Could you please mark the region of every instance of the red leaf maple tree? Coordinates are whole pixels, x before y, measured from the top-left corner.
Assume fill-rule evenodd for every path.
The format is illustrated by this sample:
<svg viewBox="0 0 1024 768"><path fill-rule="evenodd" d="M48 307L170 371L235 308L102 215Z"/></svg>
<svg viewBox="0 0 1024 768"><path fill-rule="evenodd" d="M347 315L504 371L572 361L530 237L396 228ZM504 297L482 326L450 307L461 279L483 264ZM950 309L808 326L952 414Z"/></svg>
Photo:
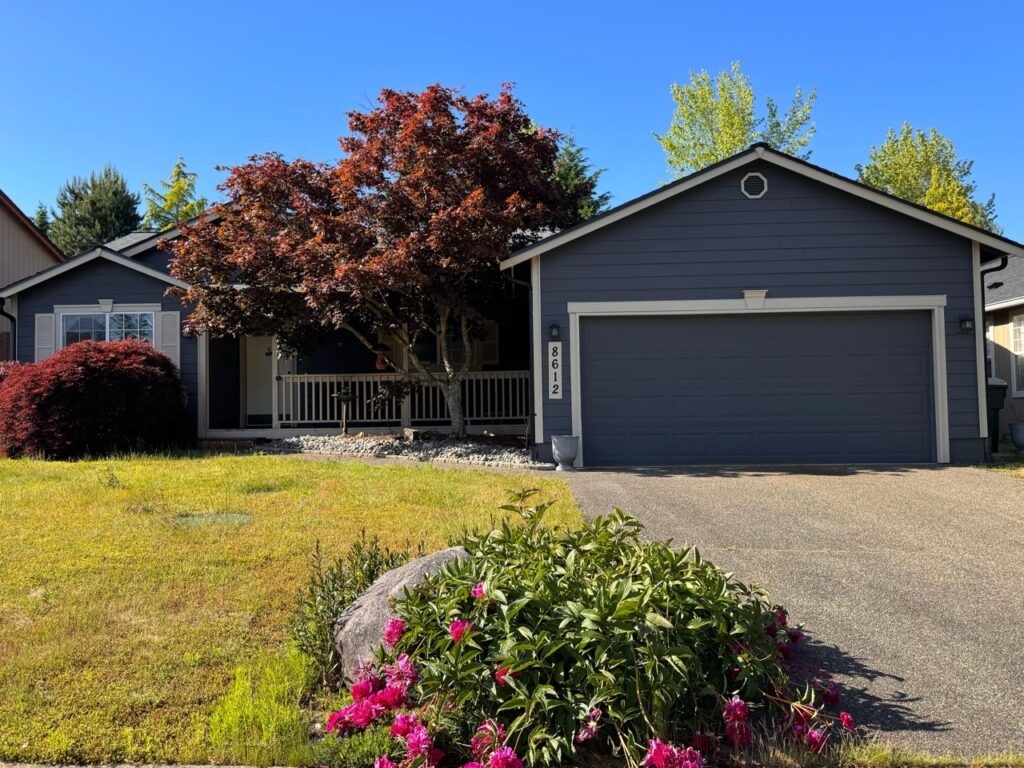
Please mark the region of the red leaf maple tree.
<svg viewBox="0 0 1024 768"><path fill-rule="evenodd" d="M274 335L285 352L302 351L327 329L346 329L369 349L378 349L377 333L385 334L401 348L388 352L388 360L406 383L436 385L444 392L455 434L465 433L461 391L474 343L503 284L498 262L545 231L571 222L578 203L553 180L560 134L533 124L509 85L503 85L497 97L463 95L459 90L436 84L419 93L383 89L376 109L348 114L349 135L339 140L345 156L335 165L285 159L275 152L257 156L232 170L221 188L227 199L169 243L172 275L189 284L175 292L192 307L186 329L216 335ZM429 365L416 354L418 340L440 338L440 366ZM455 355L447 340L461 341L462 355Z"/></svg>

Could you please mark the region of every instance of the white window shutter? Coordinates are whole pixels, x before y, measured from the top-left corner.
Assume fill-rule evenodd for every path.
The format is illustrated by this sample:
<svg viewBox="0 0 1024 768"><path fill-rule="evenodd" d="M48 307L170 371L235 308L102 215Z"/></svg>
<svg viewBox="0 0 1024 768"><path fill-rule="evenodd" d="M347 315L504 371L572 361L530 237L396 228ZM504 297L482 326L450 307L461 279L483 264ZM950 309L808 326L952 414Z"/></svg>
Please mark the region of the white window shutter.
<svg viewBox="0 0 1024 768"><path fill-rule="evenodd" d="M37 362L44 360L54 353L55 339L56 334L55 329L55 316L53 313L35 314L35 331L34 335L35 343L35 355L34 360Z"/></svg>
<svg viewBox="0 0 1024 768"><path fill-rule="evenodd" d="M176 366L180 367L180 313L176 311L160 312L158 348L168 356Z"/></svg>

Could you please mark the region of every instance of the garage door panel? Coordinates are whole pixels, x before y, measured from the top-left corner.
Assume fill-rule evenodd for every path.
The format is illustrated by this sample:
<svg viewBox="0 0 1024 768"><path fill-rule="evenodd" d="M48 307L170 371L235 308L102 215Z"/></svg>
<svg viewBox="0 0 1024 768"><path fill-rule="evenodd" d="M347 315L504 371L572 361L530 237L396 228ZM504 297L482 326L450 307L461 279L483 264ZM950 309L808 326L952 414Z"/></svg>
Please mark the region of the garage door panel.
<svg viewBox="0 0 1024 768"><path fill-rule="evenodd" d="M592 466L709 463L934 461L930 318L927 313L884 312L684 317L582 318L580 356L584 462Z"/></svg>

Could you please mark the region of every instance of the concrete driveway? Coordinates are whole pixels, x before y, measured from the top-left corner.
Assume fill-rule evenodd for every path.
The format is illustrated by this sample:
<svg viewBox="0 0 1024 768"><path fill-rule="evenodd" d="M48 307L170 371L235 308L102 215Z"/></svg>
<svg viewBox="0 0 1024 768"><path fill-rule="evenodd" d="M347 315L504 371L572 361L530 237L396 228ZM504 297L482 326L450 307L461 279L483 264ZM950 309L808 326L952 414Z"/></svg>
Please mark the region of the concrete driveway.
<svg viewBox="0 0 1024 768"><path fill-rule="evenodd" d="M1011 750L1024 753L1024 480L975 468L829 468L582 471L565 475L585 513L592 516L619 506L643 520L650 535L696 544L704 555L742 579L763 585L813 634L804 658L834 673L844 689L841 705L884 739L906 748L971 756Z"/></svg>

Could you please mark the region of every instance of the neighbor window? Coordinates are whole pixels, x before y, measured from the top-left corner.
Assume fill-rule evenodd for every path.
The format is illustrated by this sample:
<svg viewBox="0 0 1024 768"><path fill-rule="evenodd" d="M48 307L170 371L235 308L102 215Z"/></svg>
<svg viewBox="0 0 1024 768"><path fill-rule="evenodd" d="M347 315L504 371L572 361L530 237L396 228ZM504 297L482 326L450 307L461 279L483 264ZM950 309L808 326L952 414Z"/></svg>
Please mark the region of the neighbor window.
<svg viewBox="0 0 1024 768"><path fill-rule="evenodd" d="M154 312L114 312L112 313L86 313L66 314L62 316L62 346L67 346L74 343L91 340L100 341L114 341L132 339L154 342Z"/></svg>
<svg viewBox="0 0 1024 768"><path fill-rule="evenodd" d="M1011 368L1012 394L1015 398L1024 396L1024 314L1013 316L1011 320L1011 341L1012 355Z"/></svg>

